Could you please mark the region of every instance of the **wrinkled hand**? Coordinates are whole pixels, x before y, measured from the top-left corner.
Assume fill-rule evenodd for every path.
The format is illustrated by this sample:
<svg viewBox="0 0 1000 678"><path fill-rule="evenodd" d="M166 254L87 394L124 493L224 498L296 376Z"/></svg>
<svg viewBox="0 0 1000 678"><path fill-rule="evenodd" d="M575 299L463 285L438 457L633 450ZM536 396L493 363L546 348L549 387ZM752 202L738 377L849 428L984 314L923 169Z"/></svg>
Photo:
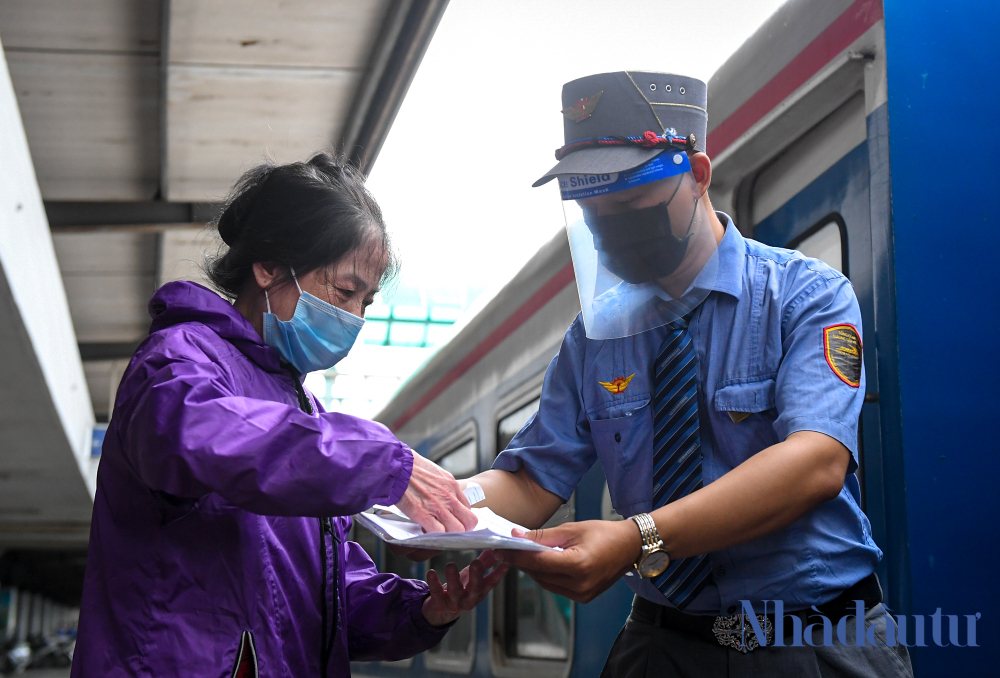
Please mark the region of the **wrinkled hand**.
<svg viewBox="0 0 1000 678"><path fill-rule="evenodd" d="M494 551L486 550L460 573L455 563L449 563L446 567L446 584L442 584L437 572L433 570L428 571L427 578L430 593L423 603L422 612L426 620L433 626L441 626L458 618L462 613L474 609L503 578L509 568L507 564L501 562Z"/></svg>
<svg viewBox="0 0 1000 678"><path fill-rule="evenodd" d="M514 536L526 538L541 544L564 548L562 552L550 551L538 552L505 550L500 553L504 562L522 570L547 590L581 603L589 602L606 590L631 569L641 553L641 536L637 526L630 520L612 522L594 520L562 524L556 527L523 532L515 531Z"/></svg>
<svg viewBox="0 0 1000 678"><path fill-rule="evenodd" d="M414 452L412 474L406 491L397 505L409 518L420 525L426 532L465 531L474 529L478 521L470 509L468 500L460 490L458 483L452 475L433 462Z"/></svg>

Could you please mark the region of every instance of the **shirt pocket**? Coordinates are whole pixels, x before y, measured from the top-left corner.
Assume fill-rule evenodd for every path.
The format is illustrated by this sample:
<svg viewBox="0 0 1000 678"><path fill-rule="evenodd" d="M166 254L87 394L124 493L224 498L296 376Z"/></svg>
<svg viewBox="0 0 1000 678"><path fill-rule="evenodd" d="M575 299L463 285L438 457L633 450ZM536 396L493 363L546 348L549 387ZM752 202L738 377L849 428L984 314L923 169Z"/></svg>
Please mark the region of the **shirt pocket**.
<svg viewBox="0 0 1000 678"><path fill-rule="evenodd" d="M652 417L649 394L645 395L631 402L617 405L611 410L605 408L588 414L593 442L606 474L612 503L617 512L625 516L632 515L650 504L652 491ZM602 414L617 413L624 410L624 416L601 418Z"/></svg>
<svg viewBox="0 0 1000 678"><path fill-rule="evenodd" d="M716 452L723 457L730 457L728 467L734 467L753 454L778 442L773 426L777 413L775 406L776 381L772 378L766 378L754 382L733 384L717 389L714 396L713 431L720 444Z"/></svg>
<svg viewBox="0 0 1000 678"><path fill-rule="evenodd" d="M747 383L729 385L718 389L715 395L715 407L717 411L748 414L762 412L775 407L775 394L776 382L772 377L764 380Z"/></svg>

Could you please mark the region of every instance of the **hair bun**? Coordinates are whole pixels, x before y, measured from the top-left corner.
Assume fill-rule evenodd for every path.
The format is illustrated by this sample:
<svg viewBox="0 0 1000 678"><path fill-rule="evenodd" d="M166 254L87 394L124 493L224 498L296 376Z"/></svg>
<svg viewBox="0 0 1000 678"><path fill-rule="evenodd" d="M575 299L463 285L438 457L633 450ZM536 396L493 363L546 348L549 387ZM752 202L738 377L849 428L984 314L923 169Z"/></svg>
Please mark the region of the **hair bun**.
<svg viewBox="0 0 1000 678"><path fill-rule="evenodd" d="M240 240L245 223L251 211L254 200L276 167L268 163L254 168L242 176L231 192L225 209L219 217L216 225L220 236L224 243L232 249Z"/></svg>
<svg viewBox="0 0 1000 678"><path fill-rule="evenodd" d="M219 217L217 223L217 229L222 240L228 247L233 247L239 239L240 229L240 225L236 223L236 220L233 214L233 210L227 208Z"/></svg>

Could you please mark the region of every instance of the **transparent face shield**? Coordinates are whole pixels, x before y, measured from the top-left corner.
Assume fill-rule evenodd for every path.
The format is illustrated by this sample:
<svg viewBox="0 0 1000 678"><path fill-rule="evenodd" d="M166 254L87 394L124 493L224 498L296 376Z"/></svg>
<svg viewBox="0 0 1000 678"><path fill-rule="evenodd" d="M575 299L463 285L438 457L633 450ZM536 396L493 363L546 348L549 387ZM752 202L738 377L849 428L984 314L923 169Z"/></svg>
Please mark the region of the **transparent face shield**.
<svg viewBox="0 0 1000 678"><path fill-rule="evenodd" d="M601 175L565 175L558 177L587 338L601 340L632 336L686 316L710 294L718 275L717 241L685 151L670 149L635 170Z"/></svg>

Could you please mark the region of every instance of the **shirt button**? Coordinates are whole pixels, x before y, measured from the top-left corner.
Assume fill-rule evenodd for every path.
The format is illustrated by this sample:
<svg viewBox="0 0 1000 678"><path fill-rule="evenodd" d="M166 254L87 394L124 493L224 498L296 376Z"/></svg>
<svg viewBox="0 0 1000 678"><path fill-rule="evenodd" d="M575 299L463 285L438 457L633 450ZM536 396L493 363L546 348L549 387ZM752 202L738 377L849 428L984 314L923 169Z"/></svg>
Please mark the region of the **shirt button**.
<svg viewBox="0 0 1000 678"><path fill-rule="evenodd" d="M616 442L620 443L621 441L621 434L616 432L614 437Z"/></svg>
<svg viewBox="0 0 1000 678"><path fill-rule="evenodd" d="M719 566L716 570L716 575L721 578L725 576L727 571L725 567L723 566Z"/></svg>
<svg viewBox="0 0 1000 678"><path fill-rule="evenodd" d="M727 610L727 614L732 614L736 613L738 607L734 606L730 606Z"/></svg>

